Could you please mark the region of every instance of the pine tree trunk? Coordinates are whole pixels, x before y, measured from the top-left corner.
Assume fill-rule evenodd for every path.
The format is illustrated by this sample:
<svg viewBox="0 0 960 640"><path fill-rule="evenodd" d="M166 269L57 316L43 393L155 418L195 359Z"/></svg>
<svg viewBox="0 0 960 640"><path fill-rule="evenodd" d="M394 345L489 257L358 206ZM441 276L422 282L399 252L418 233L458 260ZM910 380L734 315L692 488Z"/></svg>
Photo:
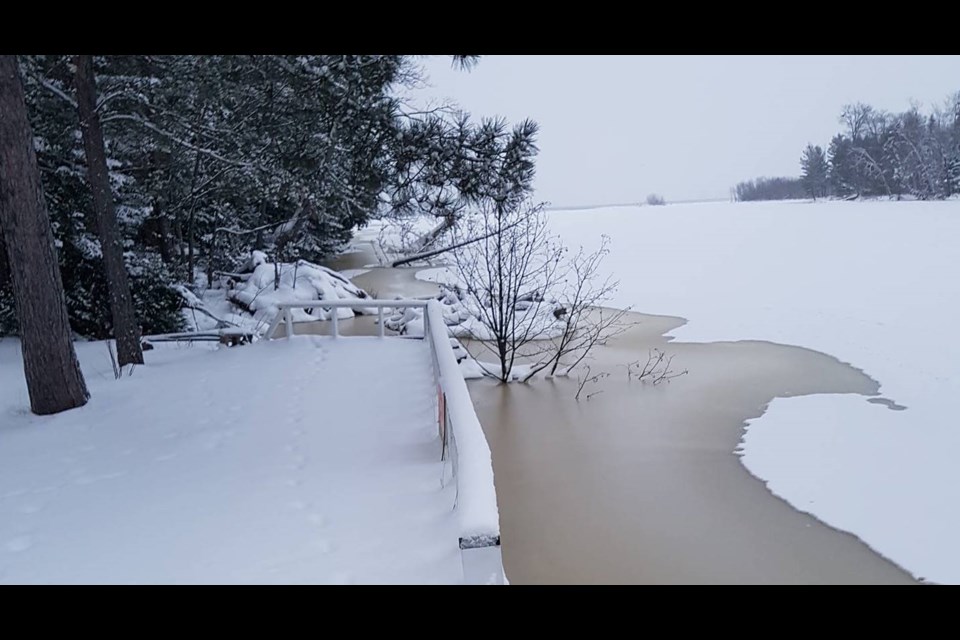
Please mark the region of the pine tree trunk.
<svg viewBox="0 0 960 640"><path fill-rule="evenodd" d="M128 275L125 267L121 242L110 184L101 124L96 109L97 97L92 56L75 56L76 74L75 80L80 123L86 158L88 179L91 188L109 294L113 329L117 344L118 363L121 367L127 364L144 364L140 340L141 334L134 310Z"/></svg>
<svg viewBox="0 0 960 640"><path fill-rule="evenodd" d="M168 265L173 261L173 240L170 220L162 211L160 205L156 204L154 207L154 215L157 217L160 255L163 262Z"/></svg>
<svg viewBox="0 0 960 640"><path fill-rule="evenodd" d="M188 220L188 229L187 234L188 238L187 242L188 246L187 251L187 281L192 287L194 280L195 267L194 256L194 212L192 208L191 209Z"/></svg>
<svg viewBox="0 0 960 640"><path fill-rule="evenodd" d="M52 229L43 196L31 129L15 55L2 55L0 59L0 226L5 244L20 330L24 368L32 412L42 415L56 413L84 405L89 396L73 345Z"/></svg>

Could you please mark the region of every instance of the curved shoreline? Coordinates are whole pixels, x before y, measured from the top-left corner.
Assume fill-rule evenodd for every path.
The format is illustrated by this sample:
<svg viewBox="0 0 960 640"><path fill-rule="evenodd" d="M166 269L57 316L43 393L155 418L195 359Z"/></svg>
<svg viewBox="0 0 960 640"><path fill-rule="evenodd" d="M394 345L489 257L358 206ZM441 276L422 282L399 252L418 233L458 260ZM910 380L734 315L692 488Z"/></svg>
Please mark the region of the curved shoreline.
<svg viewBox="0 0 960 640"><path fill-rule="evenodd" d="M831 526L788 503L745 467L737 452L749 423L762 416L774 398L823 393L852 393L876 398L880 385L862 371L831 356L805 348L764 341L680 342L667 334L688 322L680 317L631 314L642 322L597 351L593 367L613 374L596 389L604 392L589 401L574 401L576 380L561 378L501 386L486 380L470 380L471 394L492 449L501 514L504 565L512 583L916 583L912 576L852 534ZM666 385L651 387L627 381L622 365L646 354L654 346L676 355L676 366L691 373ZM415 277L419 269L374 269L355 277L354 283L382 294L426 295L436 286Z"/></svg>
<svg viewBox="0 0 960 640"><path fill-rule="evenodd" d="M852 393L872 397L880 386L866 374L827 355L800 347L757 341L680 343L665 334L686 322L682 318L636 314L642 323L598 350L592 370L613 372L615 367L655 346L675 355L677 367L691 370L688 375L657 387L631 382L615 374L596 385L603 393L588 401L574 399L576 380L541 380L534 384L497 386L485 380L471 381L471 392L491 444L500 496L505 567L514 583L915 583L908 573L872 549L853 534L831 527L771 492L765 481L751 474L736 453L749 422L761 417L773 398L823 393Z"/></svg>

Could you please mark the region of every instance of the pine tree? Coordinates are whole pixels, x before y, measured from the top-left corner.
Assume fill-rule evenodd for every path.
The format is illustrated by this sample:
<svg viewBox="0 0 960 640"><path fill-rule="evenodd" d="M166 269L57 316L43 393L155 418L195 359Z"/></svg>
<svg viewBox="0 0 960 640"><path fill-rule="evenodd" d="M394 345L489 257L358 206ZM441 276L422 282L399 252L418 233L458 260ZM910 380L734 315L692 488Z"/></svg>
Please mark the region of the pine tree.
<svg viewBox="0 0 960 640"><path fill-rule="evenodd" d="M836 135L831 141L828 151L828 183L833 194L842 197L854 195L859 196L859 185L855 173L854 159L851 140L842 135Z"/></svg>
<svg viewBox="0 0 960 640"><path fill-rule="evenodd" d="M960 194L960 146L958 146L948 158L946 168L946 183L945 196L949 197L955 194Z"/></svg>
<svg viewBox="0 0 960 640"><path fill-rule="evenodd" d="M73 345L50 219L47 214L34 147L34 140L29 121L16 56L0 55L0 202L0 225L7 255L20 332L25 375L32 411L40 415L55 413L84 405L89 397Z"/></svg>
<svg viewBox="0 0 960 640"><path fill-rule="evenodd" d="M472 120L445 106L417 112L400 99L400 90L419 81L421 72L414 58L402 56L266 56L262 55L162 56L135 55L95 57L97 105L107 177L115 209L116 233L124 252L134 309L144 332L173 332L182 321L177 296L167 284L193 283L204 270L210 283L217 271L233 271L251 249L262 249L278 260L321 260L343 246L355 228L380 215L426 213L445 218L489 198L514 199L530 191L536 154L536 124L526 121L511 129L502 119ZM111 335L110 302L95 204L82 160L87 154L69 56L24 56L25 86L29 110L36 115L37 154L60 255L71 323L81 335L100 339ZM9 298L0 271L0 323ZM455 56L453 64L467 68L476 63L476 56Z"/></svg>
<svg viewBox="0 0 960 640"><path fill-rule="evenodd" d="M822 148L808 144L802 155L801 162L801 179L805 190L815 201L818 196L827 196L828 176L828 165Z"/></svg>
<svg viewBox="0 0 960 640"><path fill-rule="evenodd" d="M92 56L80 54L73 59L76 69L75 82L81 132L84 144L88 179L94 203L93 210L98 229L103 261L109 294L113 330L116 341L118 365L122 367L128 364L143 364L143 354L140 342L141 330L136 318L117 220L112 191L110 186L103 135L97 110L97 95Z"/></svg>

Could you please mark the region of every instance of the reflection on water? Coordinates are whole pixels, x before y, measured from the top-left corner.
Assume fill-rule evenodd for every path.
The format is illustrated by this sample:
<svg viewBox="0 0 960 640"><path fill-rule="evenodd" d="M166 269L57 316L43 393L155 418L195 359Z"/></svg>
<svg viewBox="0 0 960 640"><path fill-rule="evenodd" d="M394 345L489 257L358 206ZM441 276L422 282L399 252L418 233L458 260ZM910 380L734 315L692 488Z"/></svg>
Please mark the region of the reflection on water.
<svg viewBox="0 0 960 640"><path fill-rule="evenodd" d="M377 263L376 255L369 245L363 245L356 250L337 256L325 262L325 266L339 271L365 269L369 270L350 279L353 283L367 292L374 298L391 299L398 297L411 297L416 298L432 296L439 292L439 288L436 284L419 280L415 276L419 268L398 268L371 266Z"/></svg>

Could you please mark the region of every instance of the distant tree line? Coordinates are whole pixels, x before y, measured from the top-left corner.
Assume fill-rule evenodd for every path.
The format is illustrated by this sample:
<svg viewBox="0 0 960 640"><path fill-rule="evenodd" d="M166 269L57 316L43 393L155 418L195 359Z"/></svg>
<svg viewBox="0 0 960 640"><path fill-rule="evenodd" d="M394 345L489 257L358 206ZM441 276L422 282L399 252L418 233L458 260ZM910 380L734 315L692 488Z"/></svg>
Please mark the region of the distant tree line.
<svg viewBox="0 0 960 640"><path fill-rule="evenodd" d="M806 193L800 179L792 177L761 177L754 180L750 180L738 183L734 189L734 197L736 201L778 200L791 199L801 199L805 197Z"/></svg>
<svg viewBox="0 0 960 640"><path fill-rule="evenodd" d="M925 112L916 105L901 113L891 113L860 103L844 106L839 120L845 129L832 138L825 152L821 146L807 145L801 156L801 177L781 179L801 188L803 197L821 197L854 198L876 196L897 198L908 197L924 200L947 198L960 193L960 91L949 98L944 105ZM796 192L769 188L764 179L739 184L735 189L736 200L797 198Z"/></svg>

